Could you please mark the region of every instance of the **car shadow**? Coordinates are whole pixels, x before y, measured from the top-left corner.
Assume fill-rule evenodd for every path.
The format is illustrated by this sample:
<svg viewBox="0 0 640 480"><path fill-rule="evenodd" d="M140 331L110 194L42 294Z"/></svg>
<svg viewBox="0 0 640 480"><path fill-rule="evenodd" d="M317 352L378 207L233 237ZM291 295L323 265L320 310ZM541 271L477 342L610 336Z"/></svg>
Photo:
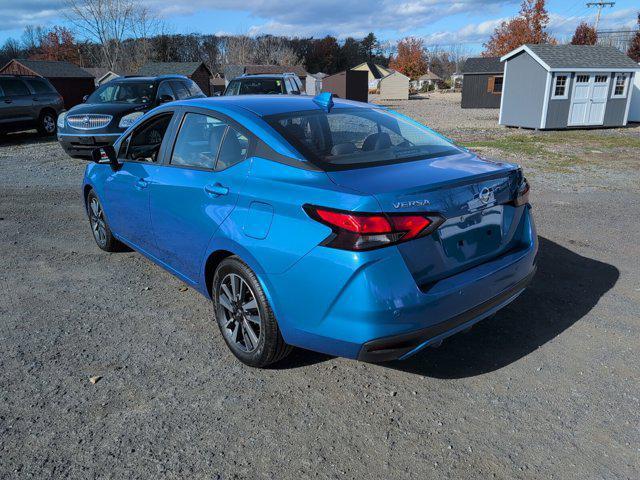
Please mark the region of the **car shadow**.
<svg viewBox="0 0 640 480"><path fill-rule="evenodd" d="M0 134L0 146L9 146L30 144L45 143L57 140L56 135L43 135L35 130L27 130L25 131L10 133Z"/></svg>
<svg viewBox="0 0 640 480"><path fill-rule="evenodd" d="M539 237L538 271L531 284L519 298L497 313L496 317L478 323L469 333L455 335L444 341L440 348L427 348L407 360L390 362L382 364L386 367L425 376L444 379L455 379L475 376L497 370L518 360L559 335L590 312L598 302L616 283L620 275L619 270L614 266L582 256L550 240Z"/></svg>

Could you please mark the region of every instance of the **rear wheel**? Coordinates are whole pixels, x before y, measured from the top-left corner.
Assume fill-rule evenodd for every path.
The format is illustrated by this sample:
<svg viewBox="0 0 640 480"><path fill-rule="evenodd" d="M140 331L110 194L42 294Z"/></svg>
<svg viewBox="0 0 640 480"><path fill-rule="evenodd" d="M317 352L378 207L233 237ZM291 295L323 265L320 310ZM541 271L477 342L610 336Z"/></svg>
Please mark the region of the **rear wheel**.
<svg viewBox="0 0 640 480"><path fill-rule="evenodd" d="M100 248L108 252L116 252L124 249L124 245L113 236L107 221L101 204L95 192L92 189L87 196L87 210L94 239Z"/></svg>
<svg viewBox="0 0 640 480"><path fill-rule="evenodd" d="M49 111L41 112L38 122L37 130L40 134L45 135L52 135L56 133L56 123L57 119L55 113Z"/></svg>
<svg viewBox="0 0 640 480"><path fill-rule="evenodd" d="M254 272L235 255L222 261L215 272L212 285L212 293L215 317L226 344L237 358L245 364L256 367L264 367L280 360L290 353L291 347L284 342L275 317L266 297Z"/></svg>

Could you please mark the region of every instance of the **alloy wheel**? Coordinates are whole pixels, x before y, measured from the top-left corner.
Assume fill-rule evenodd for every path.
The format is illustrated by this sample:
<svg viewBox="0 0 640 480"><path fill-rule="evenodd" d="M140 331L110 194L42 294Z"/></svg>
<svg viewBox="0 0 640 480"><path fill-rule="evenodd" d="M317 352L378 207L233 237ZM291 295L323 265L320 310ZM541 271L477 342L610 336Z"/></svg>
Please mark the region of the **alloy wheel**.
<svg viewBox="0 0 640 480"><path fill-rule="evenodd" d="M56 127L56 122L53 116L49 114L47 114L43 116L42 123L44 129L46 133L52 133L55 131Z"/></svg>
<svg viewBox="0 0 640 480"><path fill-rule="evenodd" d="M258 348L262 329L262 322L255 294L244 279L235 273L229 273L223 279L219 286L217 314L222 321L221 325L224 334L228 341L244 352L250 353Z"/></svg>
<svg viewBox="0 0 640 480"><path fill-rule="evenodd" d="M93 197L90 202L89 217L94 237L97 243L102 246L106 245L107 239L107 233L106 224L104 218L104 214L100 203L97 198Z"/></svg>

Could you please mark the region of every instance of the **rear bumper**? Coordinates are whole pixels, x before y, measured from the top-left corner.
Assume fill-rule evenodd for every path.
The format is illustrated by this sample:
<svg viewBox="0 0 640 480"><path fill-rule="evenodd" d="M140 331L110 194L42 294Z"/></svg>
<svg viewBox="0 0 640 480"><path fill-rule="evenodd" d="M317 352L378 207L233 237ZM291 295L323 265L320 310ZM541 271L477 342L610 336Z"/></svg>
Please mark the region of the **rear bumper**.
<svg viewBox="0 0 640 480"><path fill-rule="evenodd" d="M113 145L118 138L120 137L121 133L106 133L86 134L64 133L58 133L58 141L68 155L75 158L91 158L91 153L95 148L108 145Z"/></svg>
<svg viewBox="0 0 640 480"><path fill-rule="evenodd" d="M512 301L524 290L534 277L536 270L535 266L529 275L503 292L475 307L444 321L423 329L404 334L373 340L364 344L358 356L358 360L368 362L381 362L406 358L432 343L439 341L486 318Z"/></svg>
<svg viewBox="0 0 640 480"><path fill-rule="evenodd" d="M538 244L534 224L528 206L524 208L519 246L495 258L439 281L424 290L417 284L398 249L393 247L365 252L348 252L318 246L283 274L260 276L277 318L285 341L292 345L333 355L369 361L383 361L405 357L425 346L455 333L491 315L515 299L524 289L533 275Z"/></svg>

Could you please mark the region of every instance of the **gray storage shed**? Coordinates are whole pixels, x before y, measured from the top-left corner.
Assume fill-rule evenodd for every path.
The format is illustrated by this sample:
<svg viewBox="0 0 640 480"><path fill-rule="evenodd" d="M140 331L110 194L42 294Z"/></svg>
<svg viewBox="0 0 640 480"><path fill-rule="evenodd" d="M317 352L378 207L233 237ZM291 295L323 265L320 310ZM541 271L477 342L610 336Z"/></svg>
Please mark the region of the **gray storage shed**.
<svg viewBox="0 0 640 480"><path fill-rule="evenodd" d="M463 80L462 87L462 95L461 108L500 108L503 80L503 65L499 57L473 57L467 59L462 69Z"/></svg>
<svg viewBox="0 0 640 480"><path fill-rule="evenodd" d="M632 60L614 47L582 45L545 45L524 45L501 58L505 62L503 91L499 122L501 125L540 129L560 129L575 127L612 127L627 125L634 73L640 70Z"/></svg>

